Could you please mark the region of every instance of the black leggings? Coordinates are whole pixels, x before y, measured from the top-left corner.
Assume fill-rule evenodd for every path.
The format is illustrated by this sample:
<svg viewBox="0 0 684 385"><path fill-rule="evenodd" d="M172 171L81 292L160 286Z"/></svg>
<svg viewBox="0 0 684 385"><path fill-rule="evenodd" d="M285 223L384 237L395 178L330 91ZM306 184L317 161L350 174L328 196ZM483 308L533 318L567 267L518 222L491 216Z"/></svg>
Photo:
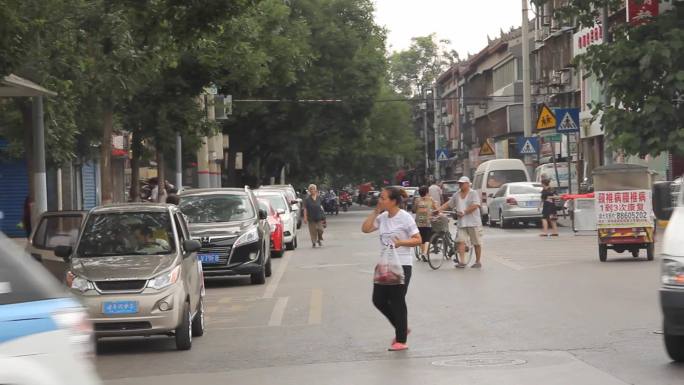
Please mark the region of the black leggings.
<svg viewBox="0 0 684 385"><path fill-rule="evenodd" d="M412 272L412 266L404 265L403 268L405 276L405 283L402 285L382 285L374 284L373 294L372 299L375 306L389 321L395 329L395 337L397 342L402 343L406 343L407 337L407 307L405 299L409 284Z"/></svg>

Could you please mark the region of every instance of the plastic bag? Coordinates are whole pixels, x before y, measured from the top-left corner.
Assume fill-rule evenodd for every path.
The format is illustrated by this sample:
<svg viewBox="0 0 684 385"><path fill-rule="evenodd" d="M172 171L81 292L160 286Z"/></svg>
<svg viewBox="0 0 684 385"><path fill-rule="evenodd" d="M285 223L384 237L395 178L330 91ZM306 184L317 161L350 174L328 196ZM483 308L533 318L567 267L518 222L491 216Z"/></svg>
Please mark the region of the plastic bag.
<svg viewBox="0 0 684 385"><path fill-rule="evenodd" d="M374 283L381 285L399 285L404 284L405 280L403 267L400 263L398 255L394 246L388 245L383 248L380 259L375 268L374 273Z"/></svg>

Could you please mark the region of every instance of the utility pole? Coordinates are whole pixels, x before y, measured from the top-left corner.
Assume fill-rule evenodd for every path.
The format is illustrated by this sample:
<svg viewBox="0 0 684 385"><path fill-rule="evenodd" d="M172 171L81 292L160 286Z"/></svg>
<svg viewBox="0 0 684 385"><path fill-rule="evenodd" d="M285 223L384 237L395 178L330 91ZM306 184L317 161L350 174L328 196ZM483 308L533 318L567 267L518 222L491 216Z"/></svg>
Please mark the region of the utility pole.
<svg viewBox="0 0 684 385"><path fill-rule="evenodd" d="M427 91L425 86L423 86L422 94L423 96L422 100L421 107L423 111L423 133L424 137L425 165L424 176L425 174L425 182L426 184L429 176L429 159L428 133L427 110Z"/></svg>
<svg viewBox="0 0 684 385"><path fill-rule="evenodd" d="M436 154L439 149L439 123L438 114L441 113L441 108L439 112L438 112L437 101L437 82L433 86L433 124L435 141L434 150L435 157L434 168L434 175L435 181L440 180L440 164Z"/></svg>
<svg viewBox="0 0 684 385"><path fill-rule="evenodd" d="M182 141L180 133L176 133L176 138L176 188L179 193L182 191L183 184L182 183Z"/></svg>
<svg viewBox="0 0 684 385"><path fill-rule="evenodd" d="M33 143L33 175L34 189L33 196L34 202L31 222L35 224L37 219L42 213L47 211L47 192L46 169L45 140L44 118L43 99L41 95L32 97Z"/></svg>
<svg viewBox="0 0 684 385"><path fill-rule="evenodd" d="M532 137L531 100L530 58L529 29L529 21L528 17L529 5L528 0L522 0L522 59L523 93L523 121L524 137ZM524 155L524 162L528 170L529 175L533 175L534 171L534 157L531 155Z"/></svg>
<svg viewBox="0 0 684 385"><path fill-rule="evenodd" d="M198 162L198 188L207 188L211 187L209 165L209 138L205 136L201 138L201 144L197 154ZM207 113L207 120L212 121L214 117L213 104L213 95L203 94L201 99Z"/></svg>
<svg viewBox="0 0 684 385"><path fill-rule="evenodd" d="M602 25L602 32L603 44L610 44L609 21L609 13L608 6L604 6L601 13ZM604 130L603 142L604 144L604 164L609 165L613 163L613 154L608 142L606 141L607 137ZM610 98L607 92L604 92L604 104L608 106L611 102ZM605 87L605 83L603 86Z"/></svg>

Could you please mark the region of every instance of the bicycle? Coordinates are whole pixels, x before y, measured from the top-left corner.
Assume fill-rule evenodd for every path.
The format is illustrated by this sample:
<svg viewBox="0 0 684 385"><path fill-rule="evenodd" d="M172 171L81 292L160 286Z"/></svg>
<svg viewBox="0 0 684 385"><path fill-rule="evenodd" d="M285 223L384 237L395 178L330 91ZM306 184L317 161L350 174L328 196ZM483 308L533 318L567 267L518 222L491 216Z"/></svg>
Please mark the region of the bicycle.
<svg viewBox="0 0 684 385"><path fill-rule="evenodd" d="M429 266L435 270L439 269L445 261L449 260L458 261L458 253L455 240L453 239L458 239L458 226L456 232L455 237L452 238L451 232L449 230L449 218L444 215L440 215L433 219L433 225L432 223L433 234L430 240L427 257ZM464 265L469 265L473 258L474 254L474 248L468 238L465 243L465 261L461 261ZM454 212L444 211L442 213L451 214L455 214Z"/></svg>

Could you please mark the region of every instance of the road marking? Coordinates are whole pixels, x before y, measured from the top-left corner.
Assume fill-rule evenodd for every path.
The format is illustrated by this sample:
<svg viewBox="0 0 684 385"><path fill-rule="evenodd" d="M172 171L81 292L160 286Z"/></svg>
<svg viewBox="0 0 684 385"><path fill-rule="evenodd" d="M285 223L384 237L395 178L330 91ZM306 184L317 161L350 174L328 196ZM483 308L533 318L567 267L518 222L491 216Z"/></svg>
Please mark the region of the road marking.
<svg viewBox="0 0 684 385"><path fill-rule="evenodd" d="M273 298L274 294L276 291L278 286L281 279L284 274L290 259L289 256L292 253L285 253L285 255L281 258L281 262L278 267L278 269L275 273L271 278L270 282L266 288L264 294L262 298Z"/></svg>
<svg viewBox="0 0 684 385"><path fill-rule="evenodd" d="M281 326L283 318L289 298L290 297L281 297L277 299L277 300L272 312L271 317L268 324L269 327Z"/></svg>
<svg viewBox="0 0 684 385"><path fill-rule="evenodd" d="M311 294L309 314L308 324L311 325L321 324L322 318L322 311L323 293L321 289L312 289Z"/></svg>
<svg viewBox="0 0 684 385"><path fill-rule="evenodd" d="M525 268L524 267L518 264L501 257L495 257L491 258L503 265L517 271L521 271Z"/></svg>
<svg viewBox="0 0 684 385"><path fill-rule="evenodd" d="M316 269L324 268L345 267L349 267L354 266L367 265L367 263L347 263L343 264L326 264L310 265L300 266L301 269Z"/></svg>

